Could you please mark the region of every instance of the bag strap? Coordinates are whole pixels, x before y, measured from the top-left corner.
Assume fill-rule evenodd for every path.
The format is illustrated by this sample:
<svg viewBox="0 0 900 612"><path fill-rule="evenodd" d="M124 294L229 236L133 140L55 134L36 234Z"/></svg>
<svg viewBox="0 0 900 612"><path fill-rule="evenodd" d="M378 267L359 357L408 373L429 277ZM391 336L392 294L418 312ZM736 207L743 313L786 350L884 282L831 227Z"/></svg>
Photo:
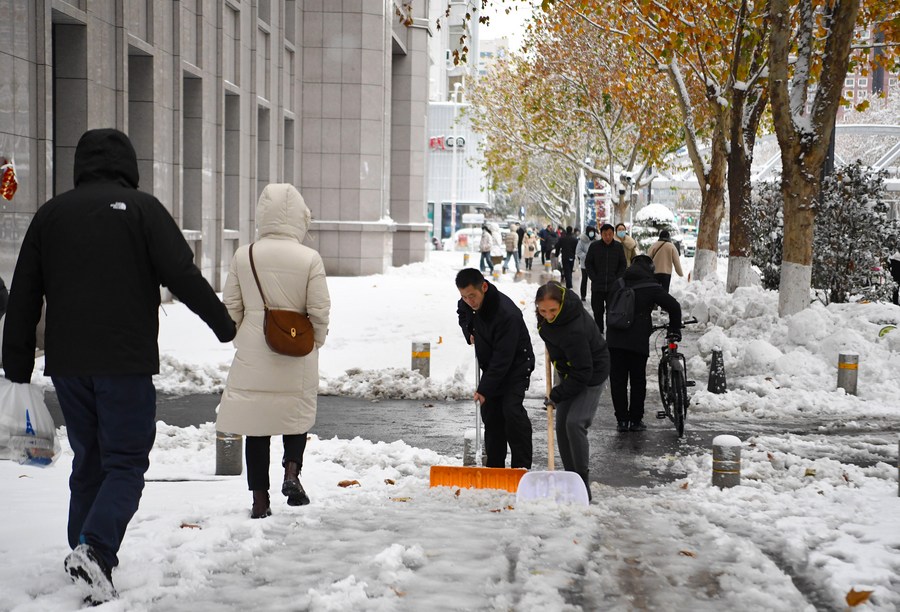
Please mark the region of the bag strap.
<svg viewBox="0 0 900 612"><path fill-rule="evenodd" d="M252 253L253 245L255 243L251 243L249 250L249 256L251 268L255 281L264 304L264 310L268 312L268 307L266 301L257 273Z"/></svg>

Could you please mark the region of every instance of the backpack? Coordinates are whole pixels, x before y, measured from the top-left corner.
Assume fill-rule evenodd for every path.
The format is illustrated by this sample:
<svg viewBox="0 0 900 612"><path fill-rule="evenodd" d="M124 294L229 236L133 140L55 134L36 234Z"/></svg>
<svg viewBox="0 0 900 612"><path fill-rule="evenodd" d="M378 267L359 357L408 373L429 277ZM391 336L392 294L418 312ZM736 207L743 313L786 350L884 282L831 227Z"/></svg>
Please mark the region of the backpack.
<svg viewBox="0 0 900 612"><path fill-rule="evenodd" d="M638 283L633 286L626 286L623 278L616 279L613 291L610 296L607 309L606 322L609 328L623 330L630 328L635 318L634 294L634 290L640 288L647 288L660 285L655 281L649 281Z"/></svg>

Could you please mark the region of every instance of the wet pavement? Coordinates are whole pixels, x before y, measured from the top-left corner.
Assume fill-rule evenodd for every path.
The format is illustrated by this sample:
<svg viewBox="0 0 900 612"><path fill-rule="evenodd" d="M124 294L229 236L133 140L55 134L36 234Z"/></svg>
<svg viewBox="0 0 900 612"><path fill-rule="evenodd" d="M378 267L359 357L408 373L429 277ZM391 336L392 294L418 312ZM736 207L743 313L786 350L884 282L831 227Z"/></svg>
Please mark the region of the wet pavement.
<svg viewBox="0 0 900 612"><path fill-rule="evenodd" d="M719 434L731 434L743 440L758 433L817 432L815 423L769 423L757 421L710 421L689 417L683 438L679 439L671 422L653 418L654 414L648 410L646 432L616 433L611 403L607 394L589 431L591 450L591 480L610 486L629 487L652 486L681 479L685 474L667 466L674 462L658 460L711 451L711 442ZM320 396L316 424L311 432L324 439L335 437L350 439L358 436L368 440L390 442L401 440L412 446L430 449L451 456L462 457L465 431L475 427L474 403L450 401L392 400L373 401L359 398ZM215 410L219 400L219 394L159 396L157 418L171 425L180 426L198 425L215 420ZM534 428L534 469L544 469L547 464L546 414L540 401L533 398L525 403ZM55 393L47 391L45 398L56 423L63 424ZM896 432L878 432L883 435L896 437ZM859 435L873 436L873 432L854 432ZM562 466L557 455L556 464Z"/></svg>

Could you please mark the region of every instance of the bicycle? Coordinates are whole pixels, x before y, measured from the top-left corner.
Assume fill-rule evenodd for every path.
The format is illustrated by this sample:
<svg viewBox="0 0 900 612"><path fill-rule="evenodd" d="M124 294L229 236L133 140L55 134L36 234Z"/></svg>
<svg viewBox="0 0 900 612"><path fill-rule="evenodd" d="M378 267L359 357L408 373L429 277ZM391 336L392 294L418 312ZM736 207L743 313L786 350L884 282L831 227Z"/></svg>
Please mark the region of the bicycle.
<svg viewBox="0 0 900 612"><path fill-rule="evenodd" d="M658 369L658 382L660 395L664 410L658 411L656 415L657 419L669 419L674 423L678 436L682 438L684 431L684 425L690 400L687 391L687 387L695 386L695 381L687 379L687 372L685 356L678 350L678 345L674 338L667 336L664 344L658 347L660 358ZM652 326L653 331L669 328L667 324L661 324ZM693 318L682 322L681 327L690 324L697 323L697 319Z"/></svg>

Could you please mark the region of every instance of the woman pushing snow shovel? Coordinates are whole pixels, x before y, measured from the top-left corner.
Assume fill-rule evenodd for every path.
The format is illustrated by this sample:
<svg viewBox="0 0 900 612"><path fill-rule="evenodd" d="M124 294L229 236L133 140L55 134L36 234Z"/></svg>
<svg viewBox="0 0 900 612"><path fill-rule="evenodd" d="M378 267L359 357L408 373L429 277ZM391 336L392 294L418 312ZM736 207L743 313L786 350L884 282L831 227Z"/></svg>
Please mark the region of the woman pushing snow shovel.
<svg viewBox="0 0 900 612"><path fill-rule="evenodd" d="M538 288L535 300L539 334L546 344L548 365L546 370L548 396L545 402L548 407L548 418L552 420L553 408L559 413L556 428L560 454L566 472L573 472L579 476L590 500L589 469L589 445L587 433L597 409L601 394L610 371L610 360L606 342L595 323L576 294L552 281ZM549 478L540 472L530 472L519 482L518 499L548 496L539 494L537 480ZM558 481L545 488L556 486L558 492L549 494L559 500L562 481L567 479L564 473L551 472L549 479ZM561 383L551 388L551 361L560 375ZM547 456L552 470L553 445L551 437ZM577 501L577 495L562 494L564 501Z"/></svg>

